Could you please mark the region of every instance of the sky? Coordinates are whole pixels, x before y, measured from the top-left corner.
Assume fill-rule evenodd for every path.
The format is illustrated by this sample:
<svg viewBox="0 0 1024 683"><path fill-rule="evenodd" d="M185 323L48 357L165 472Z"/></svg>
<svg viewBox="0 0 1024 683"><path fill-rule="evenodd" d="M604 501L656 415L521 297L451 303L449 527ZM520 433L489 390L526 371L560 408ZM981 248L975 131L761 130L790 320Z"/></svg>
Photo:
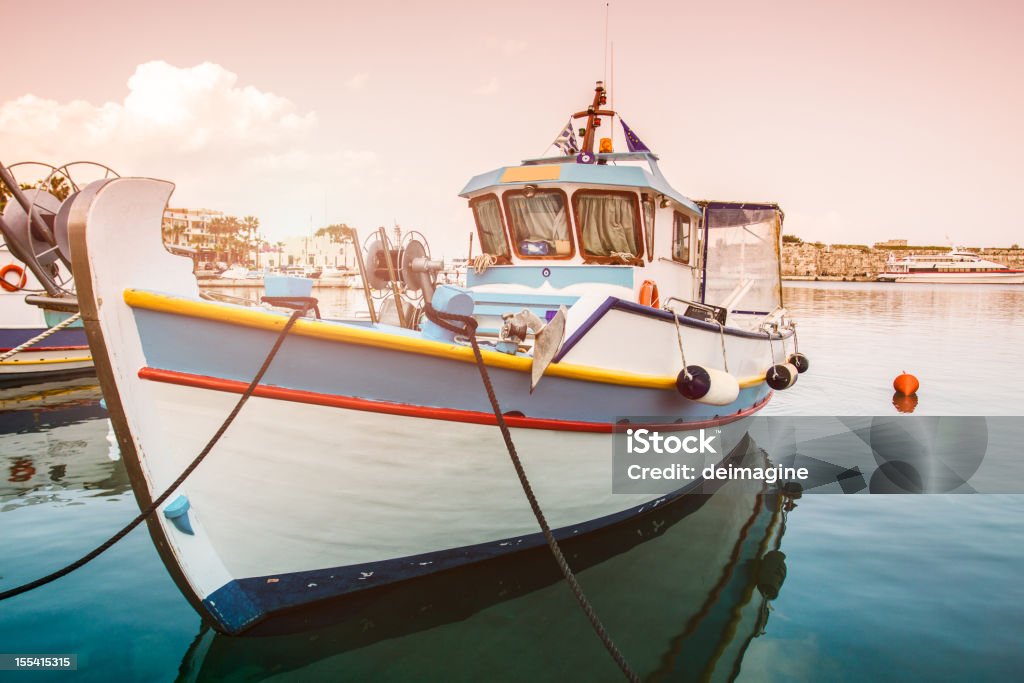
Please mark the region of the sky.
<svg viewBox="0 0 1024 683"><path fill-rule="evenodd" d="M572 113L589 105L595 81L607 77L604 1L490 3L326 2L145 1L59 2L11 4L5 11L5 67L0 87L0 162L99 160L123 174L163 178L177 183L172 205L258 216L269 240L342 221L363 231L394 223L426 233L437 254L464 253L472 216L458 193L471 176L544 153ZM785 232L830 243L867 243L897 237L921 244L1024 245L1024 224L1017 210L1024 182L1024 3L979 1L725 2L612 2L608 11L614 58L612 105L655 153L670 184L691 198L779 201L786 213Z"/></svg>

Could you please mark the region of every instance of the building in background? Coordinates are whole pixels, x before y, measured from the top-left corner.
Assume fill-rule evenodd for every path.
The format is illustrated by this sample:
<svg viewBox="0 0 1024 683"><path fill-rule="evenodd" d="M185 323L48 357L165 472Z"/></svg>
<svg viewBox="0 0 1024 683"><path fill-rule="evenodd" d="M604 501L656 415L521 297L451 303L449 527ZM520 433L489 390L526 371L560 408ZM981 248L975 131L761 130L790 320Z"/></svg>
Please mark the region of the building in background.
<svg viewBox="0 0 1024 683"><path fill-rule="evenodd" d="M272 269L292 267L301 267L306 270L316 270L333 269L345 271L357 271L353 241L345 237L339 238L332 235L320 235L318 236L294 236L275 243L265 243L261 246L260 263L264 266Z"/></svg>
<svg viewBox="0 0 1024 683"><path fill-rule="evenodd" d="M347 226L330 226L319 230L313 235L292 236L276 242L265 241L255 232L247 233L243 222L226 215L222 212L208 209L167 208L164 213L162 226L165 244L194 249L197 265L220 265L221 269L231 266L244 266L252 268L276 270L291 267L300 267L307 272L318 270L336 270L354 272L357 268L353 243ZM230 226L229 233L223 230Z"/></svg>
<svg viewBox="0 0 1024 683"><path fill-rule="evenodd" d="M205 209L167 208L164 212L162 224L165 242L177 246L186 246L198 249L203 248L213 249L215 245L215 237L209 230L211 223L218 218L224 219L224 212Z"/></svg>

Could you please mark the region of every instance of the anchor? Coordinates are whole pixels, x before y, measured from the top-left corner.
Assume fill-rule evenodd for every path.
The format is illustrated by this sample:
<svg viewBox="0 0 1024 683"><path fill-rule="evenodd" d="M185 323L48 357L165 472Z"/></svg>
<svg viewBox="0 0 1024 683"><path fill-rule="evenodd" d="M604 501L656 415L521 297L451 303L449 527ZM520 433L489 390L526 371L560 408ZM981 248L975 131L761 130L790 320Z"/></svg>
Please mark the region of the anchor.
<svg viewBox="0 0 1024 683"><path fill-rule="evenodd" d="M566 321L566 306L560 306L557 312L550 321L545 322L530 310L524 309L518 313L507 313L502 315L503 323L496 346L497 350L514 355L531 330L534 334L533 359L531 373L531 394L561 346L564 338Z"/></svg>

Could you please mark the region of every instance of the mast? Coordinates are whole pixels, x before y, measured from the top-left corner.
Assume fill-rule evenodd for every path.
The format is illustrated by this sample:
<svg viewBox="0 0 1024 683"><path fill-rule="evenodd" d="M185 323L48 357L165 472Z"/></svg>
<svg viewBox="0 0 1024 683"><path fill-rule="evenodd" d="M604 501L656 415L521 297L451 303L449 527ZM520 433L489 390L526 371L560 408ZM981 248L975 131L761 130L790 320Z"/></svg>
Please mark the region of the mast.
<svg viewBox="0 0 1024 683"><path fill-rule="evenodd" d="M593 164L596 159L593 151L597 128L601 125L601 116L615 116L615 111L599 108L607 102L607 96L603 81L597 81L592 105L586 111L574 113L572 119L587 118L581 152L577 157L577 163Z"/></svg>

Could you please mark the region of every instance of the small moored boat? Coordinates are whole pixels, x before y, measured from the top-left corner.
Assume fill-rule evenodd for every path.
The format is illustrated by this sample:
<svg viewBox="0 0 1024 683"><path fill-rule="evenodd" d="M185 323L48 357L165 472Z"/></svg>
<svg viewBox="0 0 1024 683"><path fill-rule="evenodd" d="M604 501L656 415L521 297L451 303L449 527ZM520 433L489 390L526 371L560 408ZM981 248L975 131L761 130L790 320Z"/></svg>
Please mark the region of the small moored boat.
<svg viewBox="0 0 1024 683"><path fill-rule="evenodd" d="M35 162L23 162L7 167L0 163L0 194L7 199L0 217L0 385L19 385L92 373L93 364L82 324L78 317L65 230L70 202L64 200L79 190L71 169L81 172L81 167L100 167L106 176L113 173L109 168L90 162L79 162L58 167ZM43 169L43 178L32 188L24 187L14 176L15 171L33 178L25 167Z"/></svg>

